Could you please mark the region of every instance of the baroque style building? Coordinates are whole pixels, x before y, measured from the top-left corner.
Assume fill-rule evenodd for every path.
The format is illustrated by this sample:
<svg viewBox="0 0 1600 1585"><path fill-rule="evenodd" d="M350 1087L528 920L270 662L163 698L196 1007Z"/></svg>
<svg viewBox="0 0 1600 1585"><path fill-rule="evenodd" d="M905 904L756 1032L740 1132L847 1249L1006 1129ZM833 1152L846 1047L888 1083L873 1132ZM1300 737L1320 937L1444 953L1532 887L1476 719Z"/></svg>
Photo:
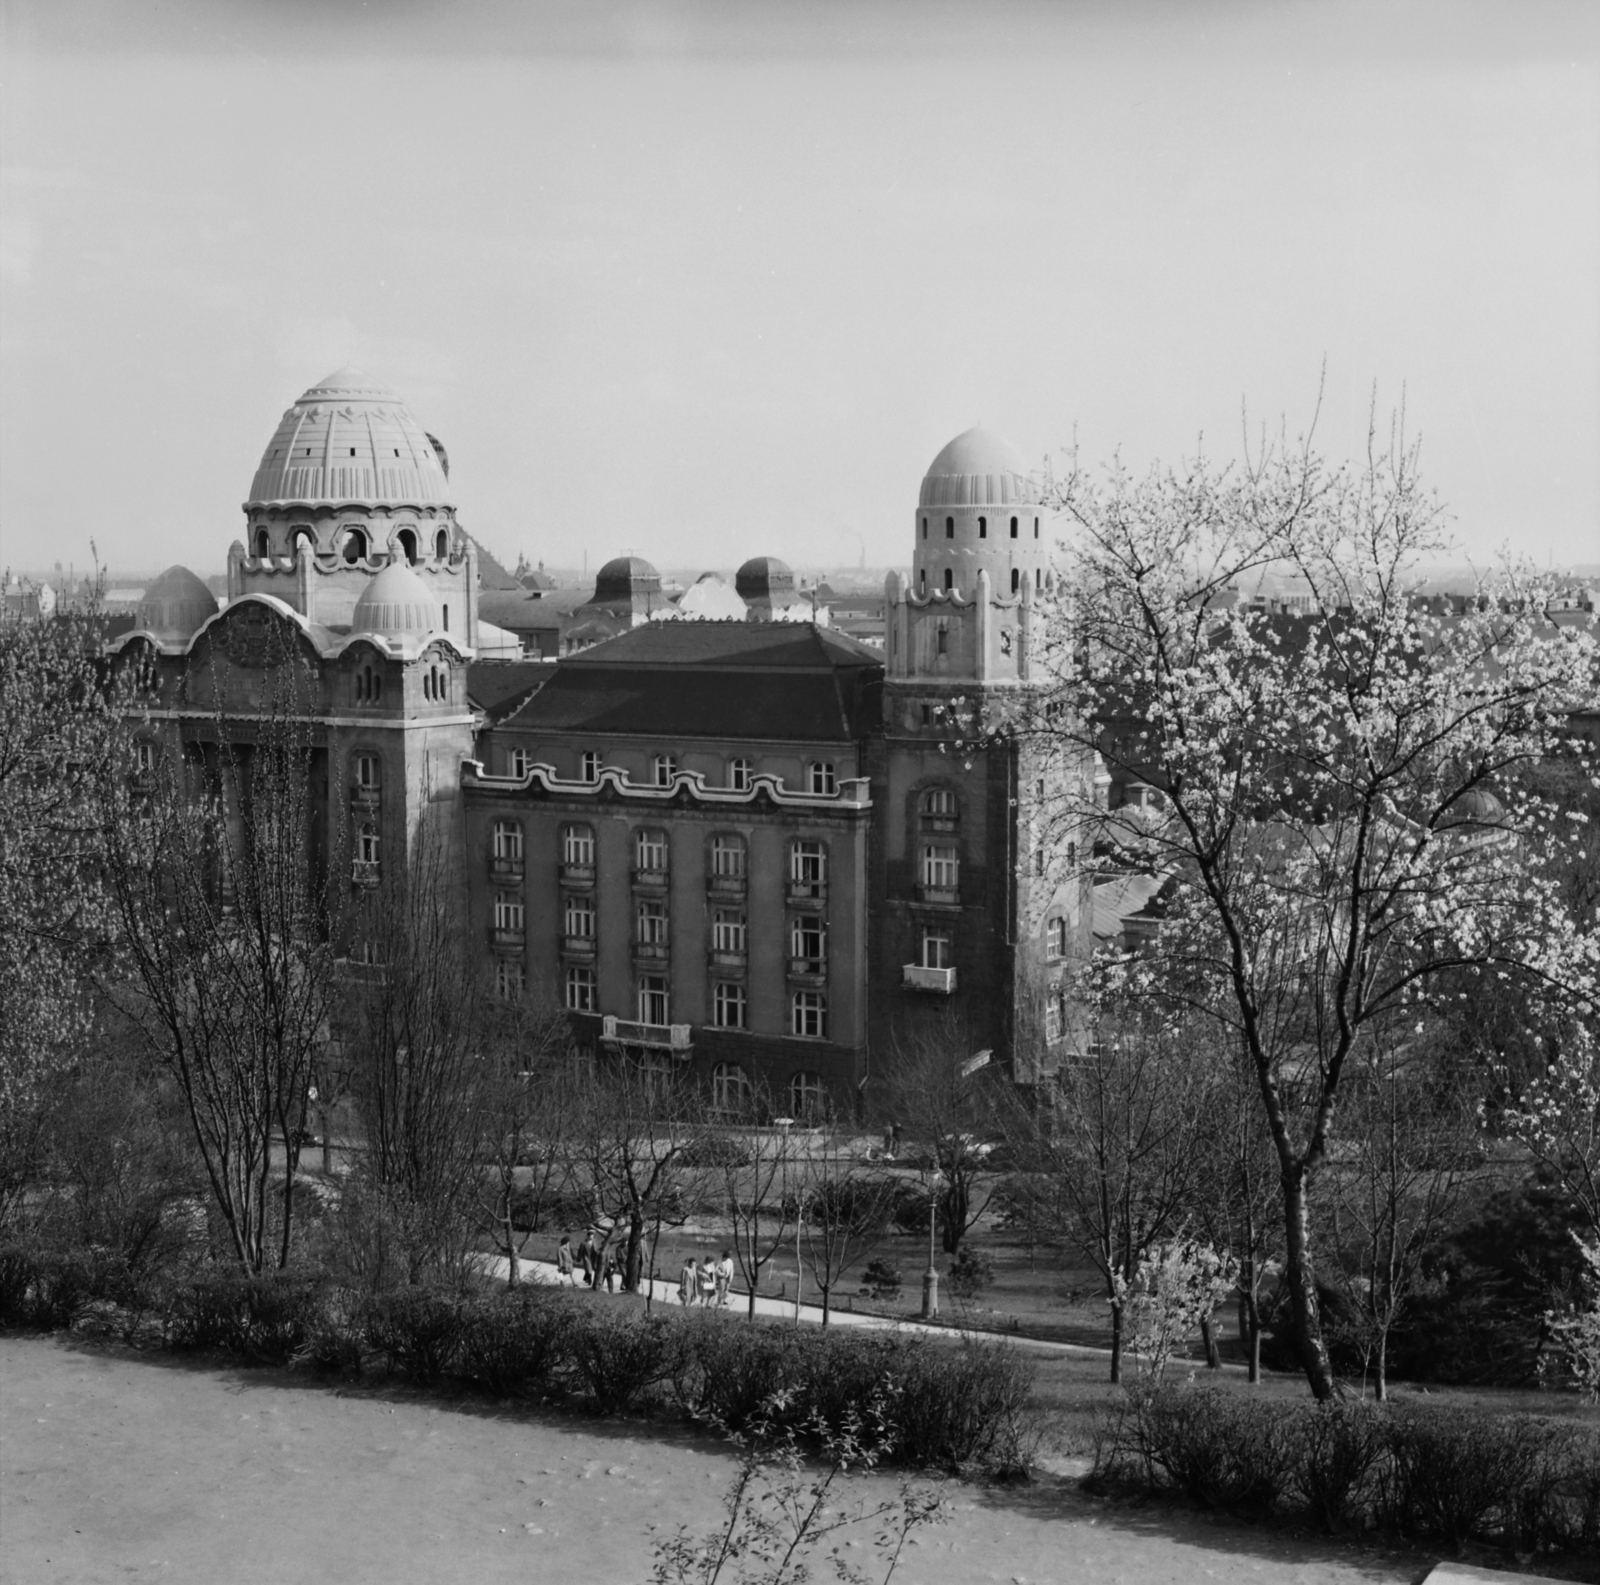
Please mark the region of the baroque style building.
<svg viewBox="0 0 1600 1585"><path fill-rule="evenodd" d="M537 667L506 660L518 647L479 615L476 547L455 519L445 452L392 393L349 368L312 387L282 416L244 502L245 536L228 550L228 598L222 609L194 573L173 567L151 586L118 650L147 656L160 685L137 752L204 758L222 732L247 738L275 668L293 663L304 684L295 696L314 745L314 859L337 887L368 888L407 859L425 816L442 832L459 902L498 992L559 998L583 1044L618 1058L699 1076L719 1104L732 1105L760 1085L776 1110L800 1116L824 1102L850 1106L888 1053L930 1037L961 1054L991 1053L1025 1084L1045 1079L1075 1038L1063 977L1091 949L1092 891L1072 843L1044 836L1047 771L1014 736L963 729L951 700L986 719L1035 685L1034 601L1050 586L1051 519L1040 489L1012 447L979 429L952 440L928 468L914 513L911 575L888 577L885 653L794 615L783 564L757 557L739 571L751 621L651 621L660 586L647 562L622 557L600 570L593 602L617 619L616 636Z"/></svg>

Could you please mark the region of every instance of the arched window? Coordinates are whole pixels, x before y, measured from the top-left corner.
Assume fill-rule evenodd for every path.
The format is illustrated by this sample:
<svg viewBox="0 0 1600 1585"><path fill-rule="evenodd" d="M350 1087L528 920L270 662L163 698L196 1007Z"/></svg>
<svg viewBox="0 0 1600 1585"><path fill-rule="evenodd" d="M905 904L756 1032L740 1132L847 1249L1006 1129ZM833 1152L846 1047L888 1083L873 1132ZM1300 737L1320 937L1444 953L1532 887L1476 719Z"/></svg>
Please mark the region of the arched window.
<svg viewBox="0 0 1600 1585"><path fill-rule="evenodd" d="M926 569L921 569L918 573L918 583L919 587L918 591L920 596L926 596Z"/></svg>
<svg viewBox="0 0 1600 1585"><path fill-rule="evenodd" d="M927 540L929 531L927 518L925 516L921 521L922 539Z"/></svg>
<svg viewBox="0 0 1600 1585"><path fill-rule="evenodd" d="M978 525L978 537L982 539L987 537L987 520L985 516L979 516L977 521Z"/></svg>
<svg viewBox="0 0 1600 1585"><path fill-rule="evenodd" d="M1053 960L1067 957L1068 935L1067 919L1061 916L1054 916L1046 921L1046 945L1047 957Z"/></svg>
<svg viewBox="0 0 1600 1585"><path fill-rule="evenodd" d="M751 780L751 766L749 760L737 756L729 761L727 772L728 787L732 790L743 792L750 790Z"/></svg>
<svg viewBox="0 0 1600 1585"><path fill-rule="evenodd" d="M825 893L827 881L827 851L823 841L811 839L803 839L790 842L789 886L791 894L797 896L820 897Z"/></svg>
<svg viewBox="0 0 1600 1585"><path fill-rule="evenodd" d="M668 865L668 845L666 832L658 829L640 829L635 834L635 870L641 874L663 875Z"/></svg>
<svg viewBox="0 0 1600 1585"><path fill-rule="evenodd" d="M950 788L930 788L922 794L920 801L920 812L924 826L934 829L954 829L958 820L958 802L955 794Z"/></svg>
<svg viewBox="0 0 1600 1585"><path fill-rule="evenodd" d="M448 558L449 548L449 537L446 530L440 529L437 533L435 540L435 551L436 559L443 561Z"/></svg>
<svg viewBox="0 0 1600 1585"><path fill-rule="evenodd" d="M521 824L513 820L496 820L493 829L493 857L500 864L520 866L523 860L523 833Z"/></svg>
<svg viewBox="0 0 1600 1585"><path fill-rule="evenodd" d="M944 569L943 580L943 584L945 591L950 592L954 590L954 573L953 568L948 567Z"/></svg>
<svg viewBox="0 0 1600 1585"><path fill-rule="evenodd" d="M417 541L415 532L408 528L400 530L396 537L398 546L406 561L410 565L415 565L418 560Z"/></svg>
<svg viewBox="0 0 1600 1585"><path fill-rule="evenodd" d="M738 1064L723 1062L714 1067L712 1075L712 1104L717 1112L731 1116L742 1116L749 1110L753 1094L753 1090L748 1076Z"/></svg>
<svg viewBox="0 0 1600 1585"><path fill-rule="evenodd" d="M376 754L365 752L355 754L353 762L353 772L354 786L363 791L377 791L381 784L381 762Z"/></svg>
<svg viewBox="0 0 1600 1585"><path fill-rule="evenodd" d="M826 1087L820 1075L809 1071L801 1071L791 1077L788 1087L788 1103L791 1115L799 1122L814 1123L825 1120L828 1114L828 1097Z"/></svg>
<svg viewBox="0 0 1600 1585"><path fill-rule="evenodd" d="M1037 539L1040 537L1040 519L1036 516L1033 521L1034 538Z"/></svg>
<svg viewBox="0 0 1600 1585"><path fill-rule="evenodd" d="M712 838L710 859L712 881L743 881L746 875L746 865L747 853L745 839L739 834L720 834Z"/></svg>
<svg viewBox="0 0 1600 1585"><path fill-rule="evenodd" d="M1013 568L1011 572L1011 594L1018 594L1020 587L1020 574L1019 569Z"/></svg>
<svg viewBox="0 0 1600 1585"><path fill-rule="evenodd" d="M593 828L585 824L569 824L562 829L562 864L569 867L592 868L595 862L595 840Z"/></svg>
<svg viewBox="0 0 1600 1585"><path fill-rule="evenodd" d="M1009 521L1010 537L1014 539L1018 538L1019 528L1019 520L1017 516L1012 516Z"/></svg>
<svg viewBox="0 0 1600 1585"><path fill-rule="evenodd" d="M1043 574L1042 569L1036 568L1036 591L1042 591L1043 587Z"/></svg>
<svg viewBox="0 0 1600 1585"><path fill-rule="evenodd" d="M946 535L947 539L954 539L954 521L953 516L946 519Z"/></svg>
<svg viewBox="0 0 1600 1585"><path fill-rule="evenodd" d="M270 544L268 531L264 528L257 530L256 539L256 559L266 559L269 553Z"/></svg>
<svg viewBox="0 0 1600 1585"><path fill-rule="evenodd" d="M365 558L368 554L366 533L359 528L349 528L343 543L343 561L352 565Z"/></svg>

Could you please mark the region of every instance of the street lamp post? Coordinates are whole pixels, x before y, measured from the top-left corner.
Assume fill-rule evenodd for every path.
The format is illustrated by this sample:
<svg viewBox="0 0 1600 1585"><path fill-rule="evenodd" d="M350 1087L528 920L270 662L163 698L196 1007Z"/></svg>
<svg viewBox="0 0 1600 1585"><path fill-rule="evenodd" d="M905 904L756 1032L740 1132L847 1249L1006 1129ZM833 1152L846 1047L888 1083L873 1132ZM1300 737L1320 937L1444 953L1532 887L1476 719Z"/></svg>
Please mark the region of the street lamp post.
<svg viewBox="0 0 1600 1585"><path fill-rule="evenodd" d="M941 1179L940 1174L935 1170L930 1177L928 1186L930 1207L929 1228L928 1265L923 1277L922 1319L929 1321L938 1317L938 1290L939 1278L935 1263L935 1239L938 1201L937 1192Z"/></svg>

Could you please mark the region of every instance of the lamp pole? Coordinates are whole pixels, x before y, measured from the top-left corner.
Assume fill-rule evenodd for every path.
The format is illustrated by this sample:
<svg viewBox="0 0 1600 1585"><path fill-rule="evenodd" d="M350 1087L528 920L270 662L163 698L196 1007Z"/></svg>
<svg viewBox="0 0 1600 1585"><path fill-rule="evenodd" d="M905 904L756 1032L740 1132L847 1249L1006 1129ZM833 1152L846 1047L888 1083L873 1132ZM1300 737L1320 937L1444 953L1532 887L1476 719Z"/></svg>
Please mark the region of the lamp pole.
<svg viewBox="0 0 1600 1585"><path fill-rule="evenodd" d="M935 1169L931 1174L928 1185L930 1210L929 1225L928 1264L923 1277L922 1319L927 1320L935 1319L938 1314L938 1288L939 1278L935 1263L935 1239L937 1215L937 1190L941 1180L939 1173Z"/></svg>

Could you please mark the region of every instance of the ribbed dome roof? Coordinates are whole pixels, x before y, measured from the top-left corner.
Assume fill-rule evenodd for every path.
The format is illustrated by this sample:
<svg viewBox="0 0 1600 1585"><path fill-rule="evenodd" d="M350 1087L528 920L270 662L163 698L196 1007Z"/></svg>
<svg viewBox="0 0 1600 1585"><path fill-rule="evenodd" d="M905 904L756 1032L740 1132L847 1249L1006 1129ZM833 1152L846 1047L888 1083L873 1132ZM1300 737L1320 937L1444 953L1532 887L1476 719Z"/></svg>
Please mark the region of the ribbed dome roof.
<svg viewBox="0 0 1600 1585"><path fill-rule="evenodd" d="M393 563L376 575L356 601L352 615L351 632L394 636L429 633L441 626L438 604L418 575L404 564Z"/></svg>
<svg viewBox="0 0 1600 1585"><path fill-rule="evenodd" d="M1504 821L1506 813L1504 803L1492 792L1480 785L1469 789L1453 802L1442 825L1451 826L1470 825L1497 827Z"/></svg>
<svg viewBox="0 0 1600 1585"><path fill-rule="evenodd" d="M768 599L793 596L795 583L793 572L787 564L776 558L768 557L756 557L746 561L736 572L735 591L746 600Z"/></svg>
<svg viewBox="0 0 1600 1585"><path fill-rule="evenodd" d="M310 388L284 415L265 452L253 480L248 504L334 502L415 505L449 504L446 470L427 433L395 394L359 370L344 367Z"/></svg>
<svg viewBox="0 0 1600 1585"><path fill-rule="evenodd" d="M639 557L626 556L613 559L602 566L598 574L592 603L610 600L628 599L636 594L660 592L660 575L651 564Z"/></svg>
<svg viewBox="0 0 1600 1585"><path fill-rule="evenodd" d="M187 567L174 565L161 574L145 591L138 605L136 625L164 641L180 641L191 637L219 608L216 600L204 582Z"/></svg>
<svg viewBox="0 0 1600 1585"><path fill-rule="evenodd" d="M1029 478L1024 457L1006 439L978 426L954 438L936 455L921 484L920 504L924 506L954 506L1042 504L1042 489Z"/></svg>

